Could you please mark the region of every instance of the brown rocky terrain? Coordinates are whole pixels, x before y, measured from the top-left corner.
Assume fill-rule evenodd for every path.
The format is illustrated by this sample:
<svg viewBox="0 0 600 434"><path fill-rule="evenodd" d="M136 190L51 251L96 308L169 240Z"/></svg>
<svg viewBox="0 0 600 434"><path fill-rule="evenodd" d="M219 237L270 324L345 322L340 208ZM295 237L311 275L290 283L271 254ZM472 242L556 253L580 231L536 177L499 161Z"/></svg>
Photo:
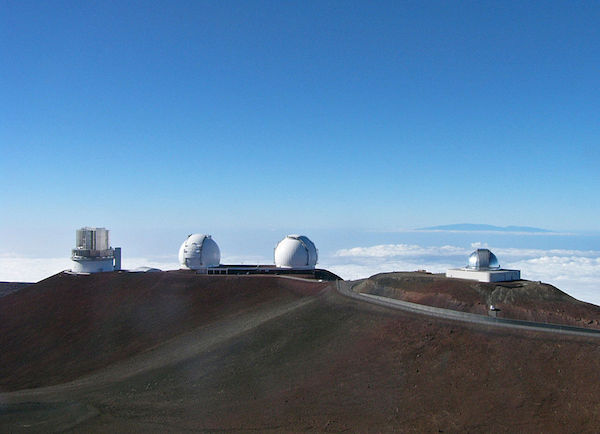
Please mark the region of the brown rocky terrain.
<svg viewBox="0 0 600 434"><path fill-rule="evenodd" d="M45 386L68 381L124 358L148 349L177 335L266 303L286 301L313 294L324 288L326 284L316 283L308 287L298 280L256 276L222 276L216 278L183 271L157 273L106 273L91 275L70 275L61 273L2 298L0 305L0 349L0 390Z"/></svg>
<svg viewBox="0 0 600 434"><path fill-rule="evenodd" d="M0 430L10 432L68 430L72 432L173 432L190 431L283 432L596 432L600 422L600 340L589 337L567 337L547 332L527 332L439 320L365 303L339 295L333 284L269 276L201 276L190 273L170 272L145 274L110 273L88 276L58 275L0 299L0 376L4 393L0 393ZM574 300L552 301L567 311Z"/></svg>
<svg viewBox="0 0 600 434"><path fill-rule="evenodd" d="M588 328L600 329L600 307L577 300L552 285L527 280L487 283L461 279L447 278L443 275L418 272L406 272L402 273L384 273L373 276L355 286L354 291L383 296L426 305L486 315L491 304L499 309L497 317L506 318L569 325Z"/></svg>
<svg viewBox="0 0 600 434"><path fill-rule="evenodd" d="M31 283L9 282L0 282L0 297L10 294L19 290L31 284Z"/></svg>

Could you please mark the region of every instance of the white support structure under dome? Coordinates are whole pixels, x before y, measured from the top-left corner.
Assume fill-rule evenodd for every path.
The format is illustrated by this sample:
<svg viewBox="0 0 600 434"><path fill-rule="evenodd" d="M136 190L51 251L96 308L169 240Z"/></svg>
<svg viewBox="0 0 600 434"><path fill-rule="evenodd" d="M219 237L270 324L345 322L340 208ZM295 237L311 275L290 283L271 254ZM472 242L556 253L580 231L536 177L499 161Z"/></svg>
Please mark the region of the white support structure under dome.
<svg viewBox="0 0 600 434"><path fill-rule="evenodd" d="M467 266L463 268L448 269L446 273L446 277L472 280L476 280L482 282L496 282L520 280L520 270L501 269L497 257L488 249L478 249L469 255Z"/></svg>
<svg viewBox="0 0 600 434"><path fill-rule="evenodd" d="M306 269L314 269L318 259L318 252L313 242L308 237L301 235L288 235L277 244L274 253L274 258L276 267L283 268Z"/></svg>
<svg viewBox="0 0 600 434"><path fill-rule="evenodd" d="M117 254L115 255L115 250L110 245L109 232L106 228L86 227L76 230L76 248L72 250L71 258L73 262L73 267L72 271L76 273L89 273L106 272L120 269L121 253L121 249L117 248ZM117 262L115 265L115 257Z"/></svg>
<svg viewBox="0 0 600 434"><path fill-rule="evenodd" d="M206 268L218 267L220 264L220 250L217 244L210 235L198 234L192 234L183 242L179 250L178 256L182 269L200 270Z"/></svg>

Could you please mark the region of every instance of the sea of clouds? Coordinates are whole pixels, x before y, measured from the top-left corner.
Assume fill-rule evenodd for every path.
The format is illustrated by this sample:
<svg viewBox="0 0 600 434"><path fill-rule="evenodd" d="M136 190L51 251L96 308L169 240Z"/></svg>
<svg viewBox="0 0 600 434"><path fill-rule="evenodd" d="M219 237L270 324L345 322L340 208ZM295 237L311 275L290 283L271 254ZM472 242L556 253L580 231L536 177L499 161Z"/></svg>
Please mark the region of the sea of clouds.
<svg viewBox="0 0 600 434"><path fill-rule="evenodd" d="M475 248L488 246L480 243L472 243L469 248L450 245L432 246L425 246L418 244L382 244L339 249L330 254L321 255L318 266L329 270L345 279L356 279L365 278L381 272L425 270L436 273L442 273L448 269L466 265L466 258ZM600 305L600 251L594 250L511 248L493 248L503 268L521 269L521 276L525 279L550 283L578 299ZM69 257L55 258L33 258L10 254L2 254L0 258L0 281L35 282L72 267ZM168 270L178 269L179 265L176 257L171 255L150 257L123 257L123 269L130 269L145 266ZM261 256L224 256L221 263L240 264L272 263L272 259Z"/></svg>

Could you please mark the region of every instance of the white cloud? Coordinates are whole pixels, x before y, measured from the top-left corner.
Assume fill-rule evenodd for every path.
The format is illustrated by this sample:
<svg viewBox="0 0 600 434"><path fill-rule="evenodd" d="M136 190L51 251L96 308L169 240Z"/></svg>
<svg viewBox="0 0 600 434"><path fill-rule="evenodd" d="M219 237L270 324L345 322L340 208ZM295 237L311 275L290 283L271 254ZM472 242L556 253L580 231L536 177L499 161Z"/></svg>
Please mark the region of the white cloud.
<svg viewBox="0 0 600 434"><path fill-rule="evenodd" d="M37 282L65 270L72 269L72 261L68 258L32 258L15 255L5 254L0 256L0 281L17 282ZM131 269L143 266L158 268L163 270L178 269L179 265L176 258L166 257L146 258L138 257L136 258L123 258L122 268L127 269Z"/></svg>
<svg viewBox="0 0 600 434"><path fill-rule="evenodd" d="M538 258L544 256L571 257L600 257L600 251L590 250L578 250L556 249L551 249L547 250L539 249L500 248L498 249L494 249L494 253L504 258L522 258L526 257L531 258Z"/></svg>
<svg viewBox="0 0 600 434"><path fill-rule="evenodd" d="M475 248L488 248L487 243L473 242L470 249L448 245L423 247L419 245L399 244L390 244L378 245L367 247L356 247L338 250L334 255L338 257L420 257L424 256L431 257L439 257L460 256L464 260L464 256L470 254ZM578 250L556 249L545 250L541 249L505 248L494 248L493 252L502 258L535 258L543 256L554 256L593 257L600 257L600 251L590 250Z"/></svg>
<svg viewBox="0 0 600 434"><path fill-rule="evenodd" d="M123 258L122 261L122 268L126 270L135 268L145 266L153 268L157 268L161 270L168 270L179 269L179 263L176 257L168 256L166 257L159 257L147 258L143 257Z"/></svg>
<svg viewBox="0 0 600 434"><path fill-rule="evenodd" d="M596 257L568 256L556 256L544 255L538 257L513 261L506 264L507 268L516 268L521 270L522 277L529 280L539 280L553 285L578 299L600 305L600 255Z"/></svg>
<svg viewBox="0 0 600 434"><path fill-rule="evenodd" d="M36 282L66 269L71 269L71 261L67 258L29 258L17 256L12 256L4 253L0 258L0 281L17 282Z"/></svg>
<svg viewBox="0 0 600 434"><path fill-rule="evenodd" d="M325 268L347 280L353 280L366 278L378 273L398 271L413 271L425 269L430 272L438 273L445 272L447 268L451 268L449 264L431 264L427 265L414 261L400 261L396 260L376 261L370 260L350 262L341 262L335 263L335 261L325 259L318 267Z"/></svg>
<svg viewBox="0 0 600 434"><path fill-rule="evenodd" d="M368 247L356 247L348 249L342 249L337 251L335 256L342 257L375 257L379 258L388 257L404 257L437 256L449 256L464 255L470 252L462 248L453 246L429 247L425 247L417 245L399 244L388 244L386 245L379 245Z"/></svg>

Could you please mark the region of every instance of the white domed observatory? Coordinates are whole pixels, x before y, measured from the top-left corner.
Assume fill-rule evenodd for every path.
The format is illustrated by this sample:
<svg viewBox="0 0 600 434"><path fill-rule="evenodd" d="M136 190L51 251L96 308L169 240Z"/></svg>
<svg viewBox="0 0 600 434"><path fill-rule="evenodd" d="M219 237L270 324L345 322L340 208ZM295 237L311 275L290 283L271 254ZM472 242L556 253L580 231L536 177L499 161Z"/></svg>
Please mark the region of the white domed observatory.
<svg viewBox="0 0 600 434"><path fill-rule="evenodd" d="M288 235L277 244L274 253L274 258L276 267L281 268L306 269L314 269L318 259L318 252L313 242L308 237L301 235Z"/></svg>
<svg viewBox="0 0 600 434"><path fill-rule="evenodd" d="M186 269L197 270L219 266L221 257L219 248L217 244L210 235L198 234L192 234L183 242L179 250L179 259L182 269Z"/></svg>
<svg viewBox="0 0 600 434"><path fill-rule="evenodd" d="M72 254L71 258L74 263L72 271L78 273L89 273L106 272L121 269L121 247L114 248L110 247L109 232L106 228L86 227L76 230L76 248L72 250Z"/></svg>
<svg viewBox="0 0 600 434"><path fill-rule="evenodd" d="M520 280L520 270L514 270L502 269L496 256L488 249L478 249L469 255L467 265L463 268L449 269L446 273L446 277L474 280L482 282L496 282Z"/></svg>

